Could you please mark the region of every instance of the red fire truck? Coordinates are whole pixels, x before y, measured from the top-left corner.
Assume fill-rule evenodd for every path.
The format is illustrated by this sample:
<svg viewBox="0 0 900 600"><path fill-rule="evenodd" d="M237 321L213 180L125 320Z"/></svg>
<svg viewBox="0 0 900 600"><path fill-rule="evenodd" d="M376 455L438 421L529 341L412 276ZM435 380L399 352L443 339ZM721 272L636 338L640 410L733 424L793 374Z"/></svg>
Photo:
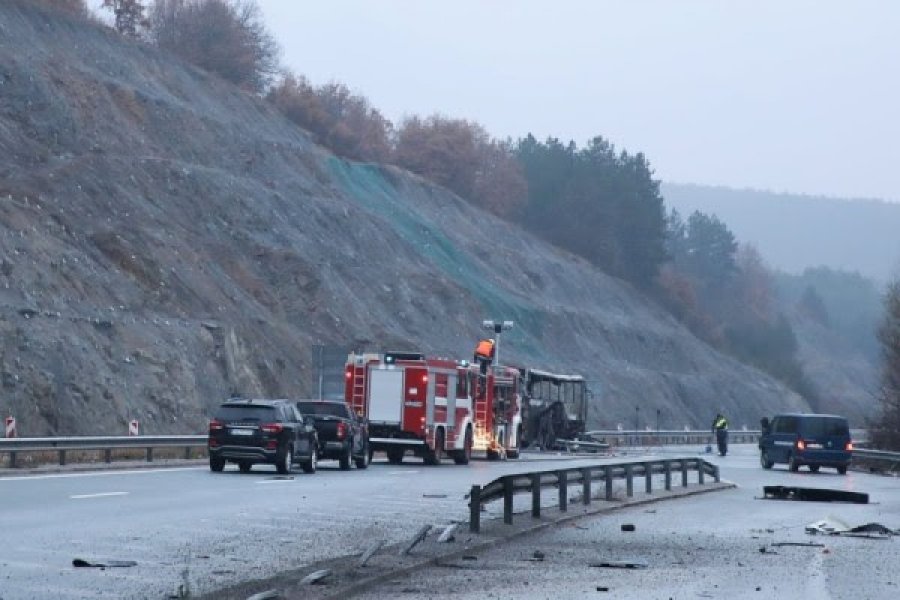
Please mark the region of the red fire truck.
<svg viewBox="0 0 900 600"><path fill-rule="evenodd" d="M345 369L345 401L359 414L369 421L370 451L385 451L390 463L399 464L408 450L424 459L427 464L439 464L444 456L449 456L458 464L468 464L473 450L486 451L489 458L518 455L515 433L518 429L518 404L516 399L517 369L496 366L485 375L466 361L427 357L417 352L389 352L382 354L349 354ZM495 390L502 390L502 397L495 396ZM511 453L505 446L515 449Z"/></svg>

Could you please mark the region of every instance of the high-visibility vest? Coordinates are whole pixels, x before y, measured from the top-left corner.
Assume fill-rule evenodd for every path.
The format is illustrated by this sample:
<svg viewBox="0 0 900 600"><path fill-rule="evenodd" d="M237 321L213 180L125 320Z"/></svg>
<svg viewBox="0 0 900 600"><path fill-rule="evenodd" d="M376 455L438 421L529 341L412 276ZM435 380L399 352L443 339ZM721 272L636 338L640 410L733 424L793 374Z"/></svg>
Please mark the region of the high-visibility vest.
<svg viewBox="0 0 900 600"><path fill-rule="evenodd" d="M493 339L482 339L476 347L475 356L478 358L489 360L494 359L495 343Z"/></svg>

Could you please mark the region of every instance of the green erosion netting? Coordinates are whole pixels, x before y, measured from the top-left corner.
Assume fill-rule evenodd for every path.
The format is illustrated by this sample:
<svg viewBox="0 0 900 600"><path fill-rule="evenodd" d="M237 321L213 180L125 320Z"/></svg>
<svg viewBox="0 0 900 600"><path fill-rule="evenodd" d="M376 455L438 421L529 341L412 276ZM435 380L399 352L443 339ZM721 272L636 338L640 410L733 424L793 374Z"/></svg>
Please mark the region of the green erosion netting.
<svg viewBox="0 0 900 600"><path fill-rule="evenodd" d="M368 210L380 216L423 258L467 290L482 305L484 313L475 318L496 318L516 321L516 328L504 334L504 340L515 344L517 351L535 356L543 355L541 344L535 343L541 338L545 319L544 313L521 303L511 296L509 289L498 286L495 278L480 265L473 262L467 253L460 251L450 238L406 202L398 200L398 190L384 176L379 166L348 163L336 158L328 158L328 165L336 181L342 185L350 198L358 202Z"/></svg>

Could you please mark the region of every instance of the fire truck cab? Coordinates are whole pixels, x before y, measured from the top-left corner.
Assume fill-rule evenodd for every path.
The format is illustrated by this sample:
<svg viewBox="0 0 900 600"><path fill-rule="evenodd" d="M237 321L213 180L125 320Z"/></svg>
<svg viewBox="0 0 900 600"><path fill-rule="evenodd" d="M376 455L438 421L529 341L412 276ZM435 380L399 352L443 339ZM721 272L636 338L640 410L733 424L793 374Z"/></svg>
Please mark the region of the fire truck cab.
<svg viewBox="0 0 900 600"><path fill-rule="evenodd" d="M349 354L345 369L345 401L360 415L368 420L370 452L385 451L390 463L399 464L408 450L423 458L426 464L437 465L447 455L458 464L468 464L475 444L475 412L487 412L482 402L473 402L474 382L473 372L467 362L427 357L418 352L389 352L382 354Z"/></svg>

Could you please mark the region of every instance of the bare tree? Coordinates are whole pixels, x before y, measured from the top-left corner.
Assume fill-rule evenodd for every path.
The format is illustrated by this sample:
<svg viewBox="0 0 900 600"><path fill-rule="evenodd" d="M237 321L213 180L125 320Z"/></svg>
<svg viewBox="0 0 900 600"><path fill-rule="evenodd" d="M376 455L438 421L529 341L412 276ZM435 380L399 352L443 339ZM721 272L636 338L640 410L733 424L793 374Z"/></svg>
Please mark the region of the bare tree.
<svg viewBox="0 0 900 600"><path fill-rule="evenodd" d="M890 284L884 300L885 313L877 335L882 347L882 381L880 397L881 407L881 414L878 422L872 424L872 437L876 447L900 450L900 278Z"/></svg>
<svg viewBox="0 0 900 600"><path fill-rule="evenodd" d="M112 11L115 18L115 27L118 32L124 35L132 37L137 37L141 28L147 25L147 21L144 14L145 8L141 0L103 0L102 7Z"/></svg>
<svg viewBox="0 0 900 600"><path fill-rule="evenodd" d="M151 36L157 45L208 71L215 73L243 88L256 92L264 92L277 74L279 49L274 39L264 26L261 13L255 0L156 0L150 11L149 24Z"/></svg>

